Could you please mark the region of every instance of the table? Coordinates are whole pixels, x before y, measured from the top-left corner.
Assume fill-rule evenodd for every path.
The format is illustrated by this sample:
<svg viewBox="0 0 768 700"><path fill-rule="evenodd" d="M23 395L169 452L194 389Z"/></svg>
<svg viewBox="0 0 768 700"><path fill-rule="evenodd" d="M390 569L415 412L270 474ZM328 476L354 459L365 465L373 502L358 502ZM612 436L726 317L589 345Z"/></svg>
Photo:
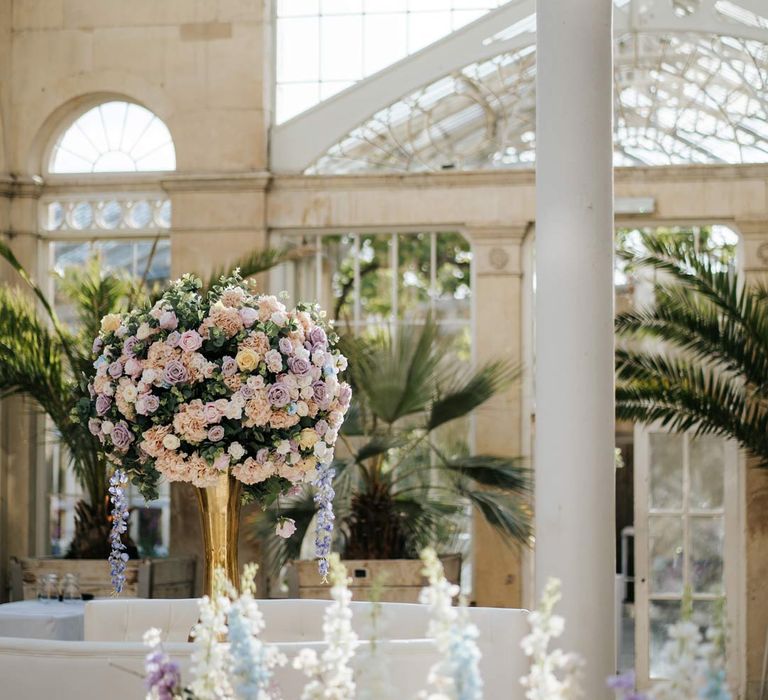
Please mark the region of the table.
<svg viewBox="0 0 768 700"><path fill-rule="evenodd" d="M84 632L84 615L85 603L81 601L66 601L68 602L27 600L0 605L0 637L34 638L39 639L82 641Z"/></svg>

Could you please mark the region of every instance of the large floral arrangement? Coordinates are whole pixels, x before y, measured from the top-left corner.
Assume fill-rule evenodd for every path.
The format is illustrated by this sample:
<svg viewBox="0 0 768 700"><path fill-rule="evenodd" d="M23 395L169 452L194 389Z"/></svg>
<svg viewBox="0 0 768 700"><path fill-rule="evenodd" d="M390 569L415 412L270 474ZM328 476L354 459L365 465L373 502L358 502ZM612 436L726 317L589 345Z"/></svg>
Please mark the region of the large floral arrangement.
<svg viewBox="0 0 768 700"><path fill-rule="evenodd" d="M249 284L234 274L203 294L200 280L188 275L175 282L152 307L105 316L94 344L94 376L90 377L89 398L81 403L80 412L114 464L118 466L149 500L156 497L159 478L189 482L200 488L212 484L222 472L228 472L243 484L244 499L266 506L301 482L318 483L319 518L318 555L325 561L329 549L332 524L330 470L337 435L351 400L351 387L338 379L348 362L335 348L337 338L316 305L300 304L289 310L277 297L254 294ZM291 535L291 522L285 522L277 534Z"/></svg>

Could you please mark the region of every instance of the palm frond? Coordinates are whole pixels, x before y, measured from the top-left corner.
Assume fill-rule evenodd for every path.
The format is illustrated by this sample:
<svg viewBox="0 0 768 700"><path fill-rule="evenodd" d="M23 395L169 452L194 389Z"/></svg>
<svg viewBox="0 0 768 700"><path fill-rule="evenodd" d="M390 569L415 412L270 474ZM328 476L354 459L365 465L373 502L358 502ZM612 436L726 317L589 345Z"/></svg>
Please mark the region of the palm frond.
<svg viewBox="0 0 768 700"><path fill-rule="evenodd" d="M229 275L233 270L238 269L241 276L245 279L267 271L285 262L299 259L313 253L314 249L307 246L286 246L279 248L266 248L254 250L242 256L230 264L218 268L204 280L203 291L208 290L217 284L222 276Z"/></svg>
<svg viewBox="0 0 768 700"><path fill-rule="evenodd" d="M442 394L432 403L426 429L433 430L448 422L467 415L506 388L521 375L521 368L505 360L489 362L467 376L459 374L450 379L447 387L441 387Z"/></svg>
<svg viewBox="0 0 768 700"><path fill-rule="evenodd" d="M654 337L684 350L693 358L708 365L719 364L723 369L740 374L757 388L763 389L768 381L768 338L762 339L746 332L741 320L722 314L716 306L688 288L680 286L663 285L656 288L656 302L653 307L620 314L615 321L616 330L622 337ZM746 304L753 301L745 294L743 299Z"/></svg>
<svg viewBox="0 0 768 700"><path fill-rule="evenodd" d="M343 347L349 358L355 389L364 394L367 408L379 419L390 426L402 418L426 410L434 395L435 379L443 354L443 344L438 340L437 326L428 318L417 332L401 332L395 337L391 331L385 331L371 339L346 338Z"/></svg>
<svg viewBox="0 0 768 700"><path fill-rule="evenodd" d="M504 492L472 488L465 485L459 487L461 494L468 499L473 506L479 510L488 524L517 542L523 544L527 544L531 535L531 512L526 500L517 494Z"/></svg>
<svg viewBox="0 0 768 700"><path fill-rule="evenodd" d="M753 452L768 467L768 406L762 397L750 391L731 374L690 362L683 358L669 357L659 354L620 350L617 354L617 416L623 419L650 423L657 421L674 430L694 429L701 433L710 433L733 438L743 447Z"/></svg>
<svg viewBox="0 0 768 700"><path fill-rule="evenodd" d="M529 468L524 466L522 458L511 458L488 455L475 455L451 459L441 464L451 476L470 480L483 486L512 491L522 494L529 492L531 488L531 472Z"/></svg>

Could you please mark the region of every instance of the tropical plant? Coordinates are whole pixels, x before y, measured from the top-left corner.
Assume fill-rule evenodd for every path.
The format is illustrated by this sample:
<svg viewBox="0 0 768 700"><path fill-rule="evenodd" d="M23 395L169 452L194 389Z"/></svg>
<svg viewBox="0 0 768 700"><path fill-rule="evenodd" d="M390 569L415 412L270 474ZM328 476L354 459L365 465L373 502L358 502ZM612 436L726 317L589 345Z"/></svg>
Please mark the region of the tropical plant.
<svg viewBox="0 0 768 700"><path fill-rule="evenodd" d="M395 336L389 331L369 337L344 336L340 345L349 362L354 400L342 431L336 461L335 499L337 548L347 558L385 559L392 558L417 558L422 547L437 542L446 550L456 548L473 506L492 525L521 543L529 537L529 472L518 458L468 454L464 443L456 438L461 422L514 380L519 371L506 362L494 360L474 371L455 359L447 339L440 337L438 326L429 319L422 325L403 329ZM314 513L312 489L306 488L295 496L281 499L267 513L255 516L255 535L267 541L267 557L274 572L289 560L299 558L303 536L309 529ZM299 536L284 541L263 536L283 518L294 519Z"/></svg>
<svg viewBox="0 0 768 700"><path fill-rule="evenodd" d="M58 438L63 444L71 466L84 494L75 509L75 532L67 556L75 558L106 558L109 553L109 525L108 488L106 464L100 444L73 412L77 402L87 395L85 377L92 361L91 343L98 334L101 318L108 313L123 312L140 305L149 304L163 289L146 287L146 276L134 278L108 273L94 260L84 267L68 271L59 281L60 292L73 307L77 320L77 330L72 330L63 324L41 287L35 283L6 244L0 241L0 254L13 268L33 296L9 286L0 287L0 398L21 394L28 397L49 417ZM254 276L284 261L306 253L303 249L285 248L257 251L249 254L232 265L239 268L243 277ZM221 275L219 270L206 279L206 287L212 286Z"/></svg>
<svg viewBox="0 0 768 700"><path fill-rule="evenodd" d="M768 385L768 288L760 284L746 284L720 256L707 249L699 249L684 238L668 235L641 234L638 248L619 252L635 267L657 272L653 306L619 314L615 326L622 343L616 354L617 381L616 396L618 418L648 423L658 421L674 430L694 429L702 434L710 433L733 439L758 458L762 467L768 467L768 403L765 398Z"/></svg>

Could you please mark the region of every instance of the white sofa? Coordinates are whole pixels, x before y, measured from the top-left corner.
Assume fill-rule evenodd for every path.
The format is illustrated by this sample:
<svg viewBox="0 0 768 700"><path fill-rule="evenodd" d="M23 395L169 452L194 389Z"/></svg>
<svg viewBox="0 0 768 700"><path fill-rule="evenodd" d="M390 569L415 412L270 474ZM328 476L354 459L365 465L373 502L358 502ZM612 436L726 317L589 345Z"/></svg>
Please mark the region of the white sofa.
<svg viewBox="0 0 768 700"><path fill-rule="evenodd" d="M197 617L197 602L193 600L118 600L91 601L85 608L85 642L60 642L0 638L0 677L3 681L3 697L26 698L56 697L65 700L137 699L143 697L143 659L146 653L140 639L147 628L156 627L161 630L167 651L187 673L191 646L185 641ZM383 603L377 637L389 640L377 645L377 649L386 659L390 697L402 700L413 698L425 685L427 670L436 659L434 644L425 638L429 613L423 605ZM480 631L481 667L486 689L485 700L514 700L524 696L518 679L528 670L519 643L527 631L526 613L520 610L469 608L469 615ZM290 659L301 648L309 646L321 649L320 639L323 613L329 602L310 600L260 600L259 605L266 621L265 640L277 644ZM289 668L282 668L275 675L285 700L297 700L303 683L303 676ZM370 637L371 603L353 603L353 625L363 641ZM363 669L370 646L364 642L357 654L359 668ZM366 685L365 676L360 676L360 684Z"/></svg>

